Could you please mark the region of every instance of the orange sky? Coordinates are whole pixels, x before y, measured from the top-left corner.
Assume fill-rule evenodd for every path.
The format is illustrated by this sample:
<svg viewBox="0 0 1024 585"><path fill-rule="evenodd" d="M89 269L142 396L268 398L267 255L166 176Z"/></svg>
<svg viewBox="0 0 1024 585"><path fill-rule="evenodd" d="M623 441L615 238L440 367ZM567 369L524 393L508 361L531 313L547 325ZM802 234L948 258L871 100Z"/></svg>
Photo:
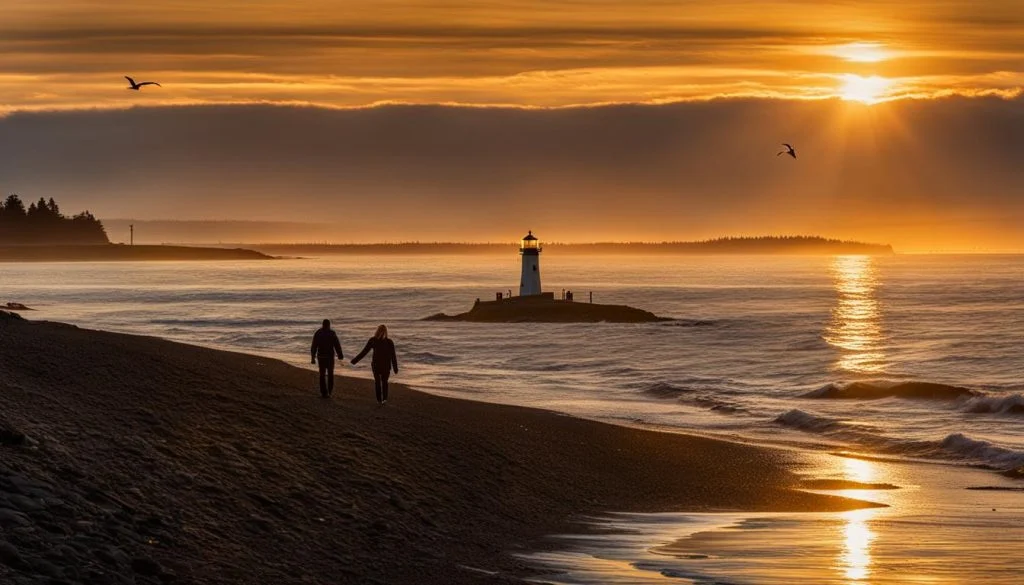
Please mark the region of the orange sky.
<svg viewBox="0 0 1024 585"><path fill-rule="evenodd" d="M526 229L542 229L548 238L562 241L691 239L740 234L801 233L889 242L904 250L1024 250L1024 170L1017 159L1024 146L1024 0L797 1L705 0L562 1L520 0L375 1L185 0L110 2L95 0L0 0L0 191L59 198L70 209L88 208L103 218L337 221L340 241L429 239L502 241ZM799 161L775 158L780 141L798 145ZM164 83L128 92L122 75ZM373 225L387 205L392 206L386 225Z"/></svg>
<svg viewBox="0 0 1024 585"><path fill-rule="evenodd" d="M342 106L392 102L557 106L611 102L653 102L726 96L821 97L840 95L871 98L1017 91L1024 80L1024 3L1018 0L848 1L655 0L568 2L533 0L366 1L182 0L115 2L87 0L7 0L0 3L0 109L23 109L258 101L295 102ZM120 91L123 74L161 80L167 87L141 95ZM865 92L863 78L883 77Z"/></svg>

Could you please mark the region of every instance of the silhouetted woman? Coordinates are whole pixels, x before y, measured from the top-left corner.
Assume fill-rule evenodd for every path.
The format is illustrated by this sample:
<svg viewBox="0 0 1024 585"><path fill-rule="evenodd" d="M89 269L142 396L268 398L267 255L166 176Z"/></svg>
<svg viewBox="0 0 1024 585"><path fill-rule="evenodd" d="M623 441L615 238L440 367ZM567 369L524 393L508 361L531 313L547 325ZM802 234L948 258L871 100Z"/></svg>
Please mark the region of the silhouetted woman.
<svg viewBox="0 0 1024 585"><path fill-rule="evenodd" d="M350 362L354 365L358 363L369 351L373 351L371 362L375 385L376 398L380 405L384 405L388 397L388 383L392 368L395 374L399 372L394 342L388 338L387 326L380 325L373 336L368 341L363 350Z"/></svg>

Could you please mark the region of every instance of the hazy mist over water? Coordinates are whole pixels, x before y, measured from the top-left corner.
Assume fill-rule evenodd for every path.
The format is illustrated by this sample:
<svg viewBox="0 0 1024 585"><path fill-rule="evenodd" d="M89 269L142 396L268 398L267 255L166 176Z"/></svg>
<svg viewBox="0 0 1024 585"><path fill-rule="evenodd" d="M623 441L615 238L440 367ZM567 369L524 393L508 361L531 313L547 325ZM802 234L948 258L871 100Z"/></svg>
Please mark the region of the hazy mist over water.
<svg viewBox="0 0 1024 585"><path fill-rule="evenodd" d="M998 468L1024 465L1024 289L1024 256L765 257L542 257L542 273L545 290L571 289L578 300L629 304L678 320L659 324L490 324L422 322L430 313L466 311L474 300L517 289L518 255L492 256L345 256L259 262L6 264L0 267L0 296L40 309L28 317L69 322L83 327L153 335L184 342L270 356L307 368L309 339L323 317L332 318L349 357L359 350L378 323L388 323L399 350L402 382L433 392L488 401L539 406L591 418L811 446L986 465ZM341 372L369 376L364 367Z"/></svg>

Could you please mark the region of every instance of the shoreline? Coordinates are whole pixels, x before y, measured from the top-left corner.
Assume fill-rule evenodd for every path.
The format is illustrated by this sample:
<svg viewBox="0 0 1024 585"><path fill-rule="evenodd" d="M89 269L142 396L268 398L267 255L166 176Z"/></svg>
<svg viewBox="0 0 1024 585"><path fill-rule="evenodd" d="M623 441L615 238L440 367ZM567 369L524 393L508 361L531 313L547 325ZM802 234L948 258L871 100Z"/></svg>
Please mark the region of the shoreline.
<svg viewBox="0 0 1024 585"><path fill-rule="evenodd" d="M0 246L0 262L111 262L134 261L195 261L238 260L271 260L277 258L254 250L238 248L198 247L166 245L144 245L98 244L96 245L50 245Z"/></svg>
<svg viewBox="0 0 1024 585"><path fill-rule="evenodd" d="M160 575L174 575L188 582L399 582L444 583L511 582L529 570L513 554L536 547L544 536L566 530L574 518L603 512L736 511L830 511L868 507L870 503L796 490L800 479L786 468L792 456L779 450L695 436L629 428L539 410L436 396L395 384L387 408L377 408L366 370L360 378L338 377L334 399L321 400L314 388L315 373L264 357L209 349L152 338L87 330L64 324L0 318L0 389L5 400L0 427L25 434L23 444L0 446L0 508L13 508L24 532L0 535L17 554L0 559L0 577L53 569L71 581L98 570L118 584L133 573L139 582L158 582ZM498 577L469 572L460 565L497 571ZM57 559L44 556L50 550L62 551Z"/></svg>

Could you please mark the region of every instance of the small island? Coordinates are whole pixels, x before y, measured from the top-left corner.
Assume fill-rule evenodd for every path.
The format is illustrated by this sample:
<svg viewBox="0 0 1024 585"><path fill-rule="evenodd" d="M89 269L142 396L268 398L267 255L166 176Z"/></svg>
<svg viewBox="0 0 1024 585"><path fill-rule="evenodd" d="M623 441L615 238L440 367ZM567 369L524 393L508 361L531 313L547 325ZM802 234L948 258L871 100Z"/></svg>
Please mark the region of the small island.
<svg viewBox="0 0 1024 585"><path fill-rule="evenodd" d="M672 321L672 319L658 316L650 312L624 305L610 305L578 302L555 299L552 292L539 295L521 296L492 301L477 301L470 311L456 315L436 314L423 319L429 321L452 321L498 323L642 323Z"/></svg>
<svg viewBox="0 0 1024 585"><path fill-rule="evenodd" d="M155 245L127 245L110 243L104 225L87 210L69 217L62 214L56 200L42 198L26 207L18 195L9 195L0 205L0 262L133 261L250 260L272 259L274 257L252 250L238 248L234 249Z"/></svg>
<svg viewBox="0 0 1024 585"><path fill-rule="evenodd" d="M478 298L470 311L455 315L439 313L424 319L430 321L458 321L500 323L641 323L668 321L673 319L661 317L647 311L623 305L605 305L591 303L576 303L572 291L564 291L561 299L556 300L553 292L543 292L541 285L540 268L540 256L543 249L538 238L530 231L522 239L519 251L522 259L521 273L518 296L512 296L510 289L507 297L500 292L496 293L496 300L483 302Z"/></svg>

